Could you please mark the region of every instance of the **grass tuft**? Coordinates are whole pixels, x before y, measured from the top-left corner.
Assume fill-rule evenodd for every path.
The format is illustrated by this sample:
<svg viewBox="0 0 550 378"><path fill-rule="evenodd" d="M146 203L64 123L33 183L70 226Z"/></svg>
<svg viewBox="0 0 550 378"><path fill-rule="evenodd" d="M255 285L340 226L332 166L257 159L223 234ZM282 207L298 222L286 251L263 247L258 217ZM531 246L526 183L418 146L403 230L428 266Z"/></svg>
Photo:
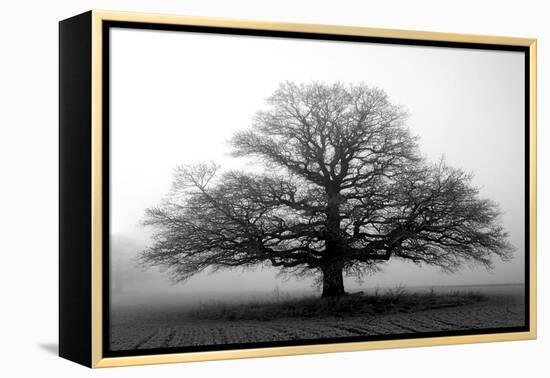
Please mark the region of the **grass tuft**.
<svg viewBox="0 0 550 378"><path fill-rule="evenodd" d="M201 304L198 309L194 310L189 314L192 318L204 320L225 320L229 321L250 320L268 321L283 318L312 318L362 316L368 315L376 316L394 313L410 313L425 310L461 306L482 301L487 298L479 292L467 291L455 291L448 293L436 293L433 289L426 293L410 293L402 285L382 293L377 288L372 295L357 293L337 298L325 299L317 297L288 298L279 295L276 299L239 304L219 303Z"/></svg>

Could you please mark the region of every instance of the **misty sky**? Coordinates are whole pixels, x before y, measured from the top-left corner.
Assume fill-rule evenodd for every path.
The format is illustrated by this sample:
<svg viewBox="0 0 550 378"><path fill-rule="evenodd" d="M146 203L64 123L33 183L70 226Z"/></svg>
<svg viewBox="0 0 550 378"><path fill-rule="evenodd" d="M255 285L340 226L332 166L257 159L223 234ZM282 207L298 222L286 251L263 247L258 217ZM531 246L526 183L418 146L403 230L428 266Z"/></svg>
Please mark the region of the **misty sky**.
<svg viewBox="0 0 550 378"><path fill-rule="evenodd" d="M510 234L510 240L517 249L516 258L506 263L496 262L494 271L488 273L485 269L466 267L457 274L447 275L432 267L419 268L410 263L391 261L382 272L367 278L365 286L470 284L523 282L524 223L524 62L522 53L457 49L251 37L202 35L194 33L111 29L111 234L129 241L123 249L111 248L112 260L138 253L141 246L149 242L147 229L139 225L147 207L157 205L170 188L172 169L178 164L213 160L226 168L258 169L254 162L230 157L228 140L236 130L248 128L256 111L265 107L265 100L282 81L309 82L315 80L326 82L364 83L384 89L394 103L402 104L410 113L408 124L412 134L420 136L420 150L432 162L444 155L448 164L475 173L474 183L481 188L481 195L499 202L503 211L502 223ZM283 280L275 278L276 270L265 269L244 273L237 271L210 275L202 274L174 287L166 281L166 276L155 271L142 273L147 279L135 284L134 290L175 290L188 291L213 290L270 290L277 286L283 290L311 288L310 281ZM357 285L351 280L346 282L348 288Z"/></svg>

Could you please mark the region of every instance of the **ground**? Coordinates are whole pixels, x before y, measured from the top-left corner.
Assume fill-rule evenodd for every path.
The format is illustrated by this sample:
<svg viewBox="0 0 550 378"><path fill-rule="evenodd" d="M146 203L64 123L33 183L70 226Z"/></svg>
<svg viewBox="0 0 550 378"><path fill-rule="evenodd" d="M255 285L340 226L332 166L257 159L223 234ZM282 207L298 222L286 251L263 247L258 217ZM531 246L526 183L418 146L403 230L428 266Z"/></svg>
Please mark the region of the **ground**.
<svg viewBox="0 0 550 378"><path fill-rule="evenodd" d="M359 336L411 334L409 333L466 330L523 326L525 322L523 286L507 286L485 289L483 300L460 305L408 312L312 317L286 317L267 320L255 320L199 319L187 308L176 305L162 308L154 304L150 306L134 306L124 305L113 309L111 329L111 350L125 350L246 343Z"/></svg>

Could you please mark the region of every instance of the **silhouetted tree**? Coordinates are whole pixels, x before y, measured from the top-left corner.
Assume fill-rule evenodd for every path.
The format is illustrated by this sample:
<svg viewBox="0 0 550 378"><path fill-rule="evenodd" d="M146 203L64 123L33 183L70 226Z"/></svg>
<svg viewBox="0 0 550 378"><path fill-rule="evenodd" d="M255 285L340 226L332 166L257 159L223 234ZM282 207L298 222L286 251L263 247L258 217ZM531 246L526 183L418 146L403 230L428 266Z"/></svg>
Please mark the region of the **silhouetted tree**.
<svg viewBox="0 0 550 378"><path fill-rule="evenodd" d="M498 222L499 212L497 204L478 197L478 191L471 183L472 176L441 161L430 165L420 158L416 141L405 126L406 114L401 108L390 103L384 91L364 85L327 85L320 83L300 85L288 82L281 85L269 99L269 109L258 113L250 130L235 133L231 142L235 156L254 158L266 165L265 174L231 171L222 173L215 164L176 167L173 188L168 200L159 207L148 209L145 224L157 227L153 244L141 256L143 264L159 265L169 269L174 280L184 280L208 267L219 268L245 267L266 264L297 274L312 272L319 274L323 298L344 295L343 274L361 277L392 258L408 260L418 264L436 265L451 273L465 263L476 263L490 268L492 257L509 258L512 251L505 232Z"/></svg>

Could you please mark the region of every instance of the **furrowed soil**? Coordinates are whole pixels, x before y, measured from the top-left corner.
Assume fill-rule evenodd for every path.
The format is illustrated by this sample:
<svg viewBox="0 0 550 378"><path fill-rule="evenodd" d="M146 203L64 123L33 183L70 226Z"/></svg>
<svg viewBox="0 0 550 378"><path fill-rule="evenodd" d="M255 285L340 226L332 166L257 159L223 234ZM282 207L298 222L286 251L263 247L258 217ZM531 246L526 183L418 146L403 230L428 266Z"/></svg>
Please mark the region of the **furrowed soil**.
<svg viewBox="0 0 550 378"><path fill-rule="evenodd" d="M110 346L113 351L176 347L183 347L317 339L360 336L387 335L398 335L425 332L468 330L479 330L493 328L519 327L525 324L523 285L508 285L508 286L480 288L484 298L464 304L443 305L433 308L407 311L399 309L393 312L369 313L300 317L275 317L268 320L242 319L200 319L201 312L196 309L203 304L177 303L159 300L137 304L114 300L111 309Z"/></svg>

